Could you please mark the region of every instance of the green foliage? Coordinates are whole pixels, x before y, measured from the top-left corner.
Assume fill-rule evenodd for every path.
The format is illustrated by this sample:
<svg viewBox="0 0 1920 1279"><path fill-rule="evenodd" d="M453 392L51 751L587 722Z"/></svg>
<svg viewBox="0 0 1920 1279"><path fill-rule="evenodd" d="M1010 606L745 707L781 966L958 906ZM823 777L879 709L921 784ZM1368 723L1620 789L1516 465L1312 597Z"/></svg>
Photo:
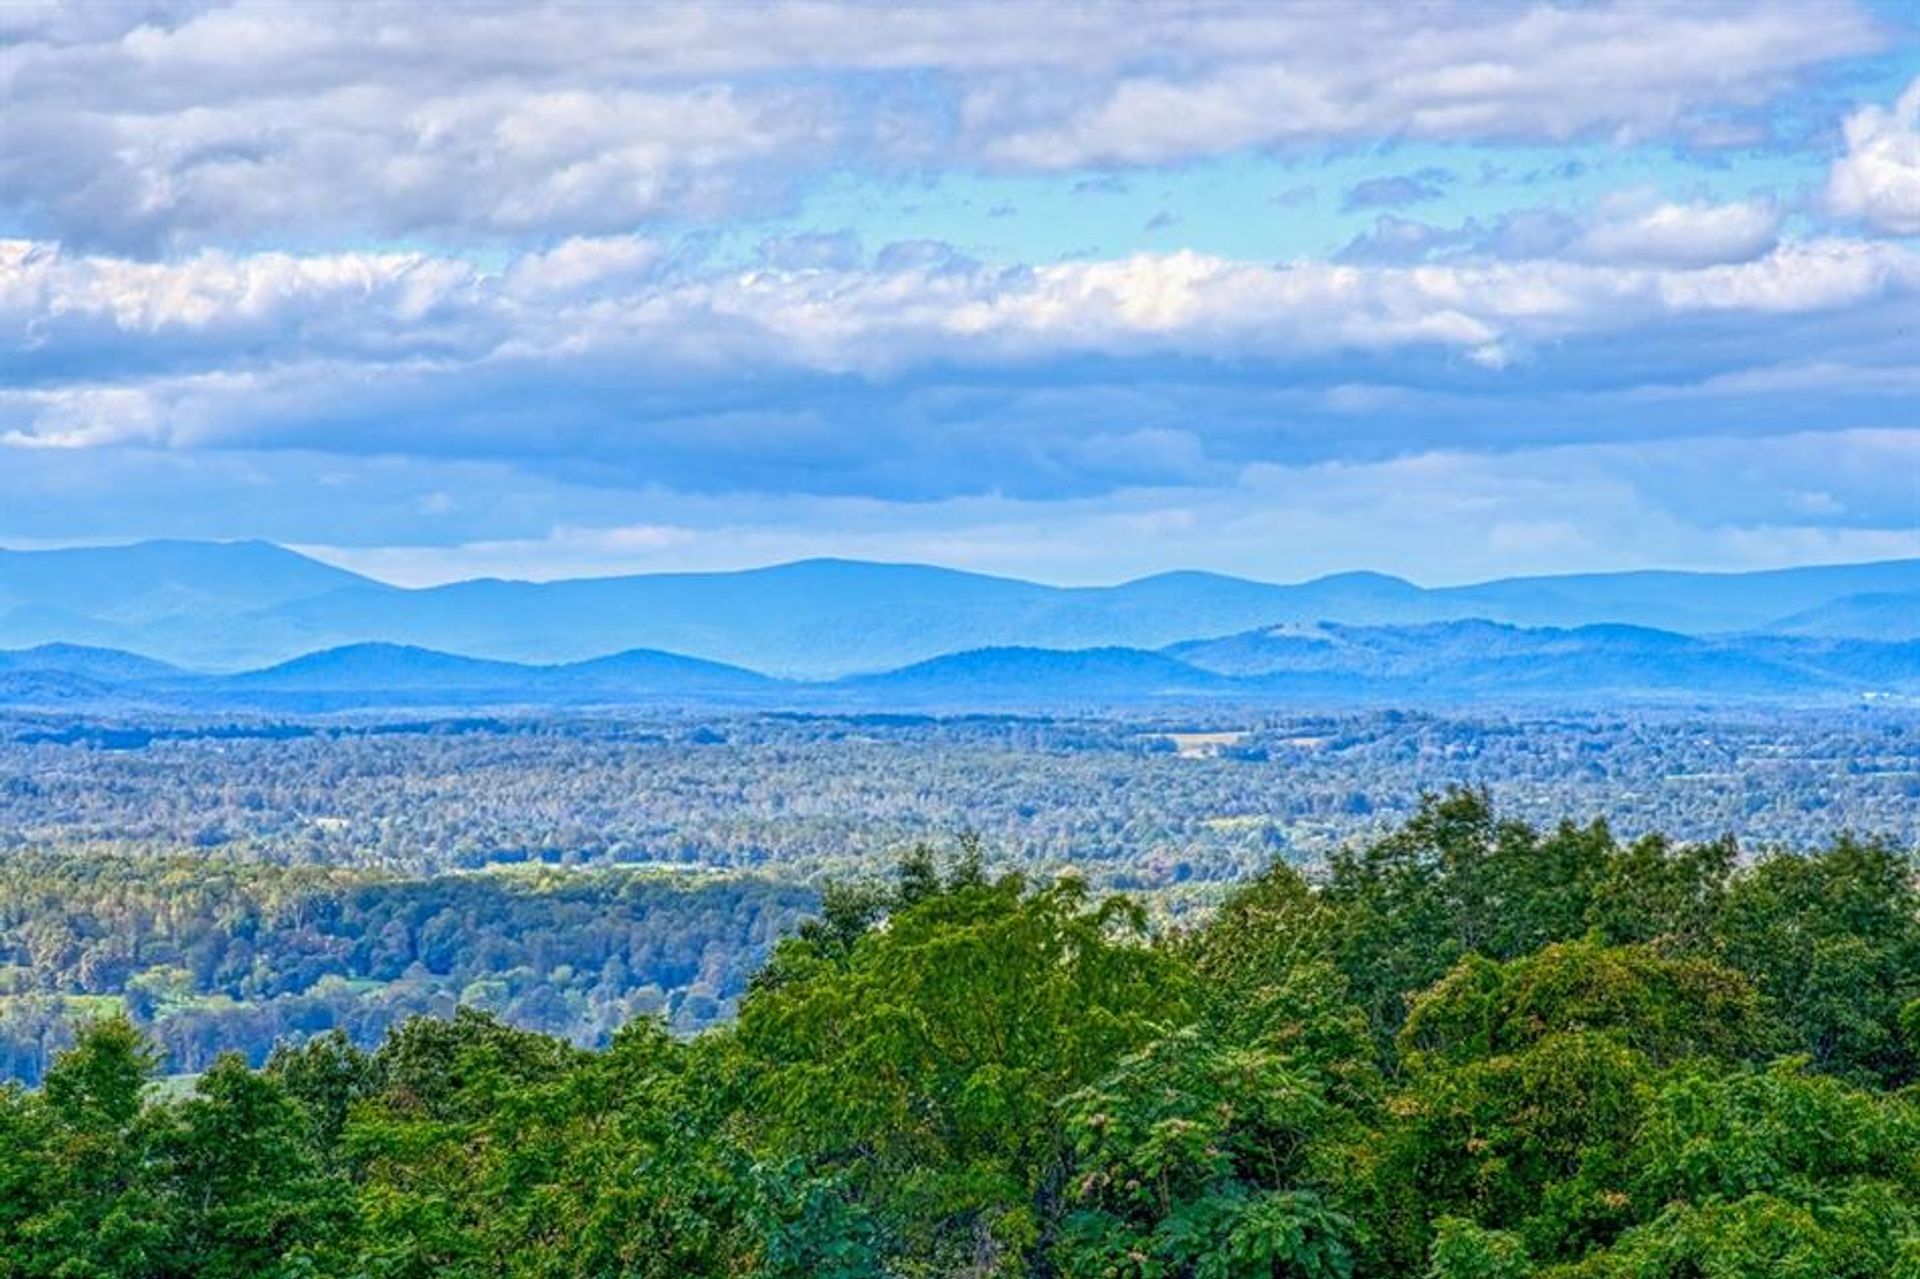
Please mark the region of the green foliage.
<svg viewBox="0 0 1920 1279"><path fill-rule="evenodd" d="M238 1051L259 1065L278 1041L338 1031L364 1046L415 1014L449 1015L460 1001L486 1008L517 1024L585 1043L602 1043L633 1016L664 1014L689 1031L723 1017L746 988L753 963L815 902L813 891L745 876L682 878L636 870L522 871L416 879L378 873L281 867L206 859L0 857L0 973L15 971L26 991L10 995L0 985L0 1071L35 1083L62 1038L64 1014L96 1003L125 1008L155 1039L171 1072L192 1073L207 1069L222 1051Z"/></svg>
<svg viewBox="0 0 1920 1279"><path fill-rule="evenodd" d="M1510 1232L1488 1230L1464 1218L1444 1217L1434 1222L1434 1239L1426 1279L1528 1279L1534 1272L1522 1241Z"/></svg>
<svg viewBox="0 0 1920 1279"><path fill-rule="evenodd" d="M1843 837L1824 852L1803 856L1780 854L1766 858L1731 884L1716 932L1728 961L1752 975L1761 991L1771 997L1815 1065L1853 1078L1897 1084L1915 1079L1920 1057L1899 1030L1901 1010L1920 993L1920 882L1913 857L1887 846Z"/></svg>
<svg viewBox="0 0 1920 1279"><path fill-rule="evenodd" d="M805 933L777 951L771 967L781 978L755 989L742 1007L737 1040L754 1076L753 1134L781 1156L802 1159L812 1175L836 1178L856 1203L892 1225L880 1249L898 1265L936 1273L964 1262L991 1272L1010 1272L1035 1245L1060 1188L1066 1140L1057 1103L1186 1013L1186 985L1170 955L1146 944L1142 911L1124 899L1093 900L1079 880L1066 879L1033 890L1016 874L989 881L968 858L944 884L929 885L923 864L910 859L885 908L884 926L862 905L870 926L856 936L832 927Z"/></svg>
<svg viewBox="0 0 1920 1279"><path fill-rule="evenodd" d="M272 1075L250 1071L243 1060L229 1054L198 1079L193 1096L179 1105L158 1156L164 1166L168 1203L170 1269L206 1279L238 1279L302 1273L323 1241L345 1227L350 1217L347 1186L325 1174L313 1148L316 1134L304 1109Z"/></svg>
<svg viewBox="0 0 1920 1279"><path fill-rule="evenodd" d="M84 1026L75 1044L48 1073L40 1093L17 1104L11 1157L40 1175L4 1179L23 1182L24 1192L7 1210L9 1237L0 1242L0 1254L19 1276L72 1276L78 1279L147 1273L163 1264L173 1229L164 1183L153 1166L177 1119L173 1110L143 1107L142 1096L154 1065L154 1055L128 1020L119 1016Z"/></svg>
<svg viewBox="0 0 1920 1279"><path fill-rule="evenodd" d="M1843 839L1824 852L1739 866L1728 845L1619 844L1599 825L1534 829L1498 818L1482 794L1434 797L1405 830L1343 856L1322 885L1279 865L1235 891L1205 925L1154 931L1136 900L1096 895L1078 880L988 874L972 840L948 864L916 847L891 883L837 885L751 982L736 1023L687 1037L655 1017L634 1017L593 1050L478 1008L400 1022L369 1052L339 1029L281 1043L259 1070L227 1054L193 1080L155 1084L158 1051L131 1015L83 1024L36 1088L0 1090L0 1279L870 1279L1920 1279L1920 992L1913 862L1886 847Z"/></svg>
<svg viewBox="0 0 1920 1279"><path fill-rule="evenodd" d="M1095 1085L1066 1099L1067 1127L1075 1158L1061 1262L1069 1273L1163 1275L1276 1274L1327 1277L1351 1275L1355 1223L1332 1206L1317 1145L1346 1134L1321 1081L1275 1046L1229 1048L1196 1028L1186 1028L1125 1059Z"/></svg>
<svg viewBox="0 0 1920 1279"><path fill-rule="evenodd" d="M1751 983L1742 974L1705 961L1667 958L1643 947L1611 947L1586 941L1555 944L1503 965L1473 954L1418 997L1398 1039L1401 1055L1416 1066L1431 1058L1469 1061L1513 1053L1556 1033L1606 1033L1657 1065L1692 1056L1744 1059L1764 1049L1772 1038Z"/></svg>
<svg viewBox="0 0 1920 1279"><path fill-rule="evenodd" d="M1604 824L1579 827L1565 822L1545 837L1523 822L1498 821L1485 791L1457 790L1429 799L1401 831L1335 857L1326 897L1341 912L1339 959L1377 1035L1386 1038L1397 1032L1406 1014L1406 996L1434 982L1465 954L1506 960L1586 931L1619 852Z"/></svg>

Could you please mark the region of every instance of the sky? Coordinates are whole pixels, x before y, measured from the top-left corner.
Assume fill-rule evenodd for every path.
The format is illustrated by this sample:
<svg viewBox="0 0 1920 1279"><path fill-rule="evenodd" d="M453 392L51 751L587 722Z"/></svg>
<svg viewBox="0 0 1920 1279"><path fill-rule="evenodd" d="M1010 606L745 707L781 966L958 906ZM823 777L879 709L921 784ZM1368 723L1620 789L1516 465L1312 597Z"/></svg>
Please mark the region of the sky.
<svg viewBox="0 0 1920 1279"><path fill-rule="evenodd" d="M1818 0L1661 3L841 3L666 5L72 4L0 2L0 546L32 547L167 537L271 539L395 582L743 567L821 555L928 562L1074 584L1194 567L1282 581L1365 567L1436 584L1523 573L1654 567L1733 569L1920 555L1920 4Z"/></svg>

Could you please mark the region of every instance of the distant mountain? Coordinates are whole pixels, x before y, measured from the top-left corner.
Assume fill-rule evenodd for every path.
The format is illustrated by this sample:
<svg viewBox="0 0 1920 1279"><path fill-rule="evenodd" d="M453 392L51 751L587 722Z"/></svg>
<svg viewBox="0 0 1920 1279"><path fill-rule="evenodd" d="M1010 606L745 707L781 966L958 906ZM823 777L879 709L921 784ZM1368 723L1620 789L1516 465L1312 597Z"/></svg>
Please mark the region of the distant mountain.
<svg viewBox="0 0 1920 1279"><path fill-rule="evenodd" d="M1920 667L1920 640L1871 641L1837 637L1799 637L1749 636L1730 642L1733 647L1759 658L1798 668L1816 670L1851 687L1874 691L1913 690Z"/></svg>
<svg viewBox="0 0 1920 1279"><path fill-rule="evenodd" d="M668 705L773 709L1096 710L1143 704L1233 703L1249 706L1391 704L1811 704L1884 696L1920 702L1920 643L1761 635L1704 638L1613 624L1571 628L1526 628L1472 620L1399 627L1358 627L1334 623L1288 624L1150 650L1114 646L1074 649L1005 646L969 650L879 673L808 682L778 680L741 668L655 651L632 651L578 663L538 665L478 659L404 645L362 644L327 650L259 670L228 675L193 674L129 655L70 647L0 654L0 705L99 709L159 707L206 712L317 713L412 708Z"/></svg>
<svg viewBox="0 0 1920 1279"><path fill-rule="evenodd" d="M1167 573L1109 587L1064 588L927 566L820 559L739 572L659 574L535 583L486 579L421 589L393 588L264 543L148 543L124 548L0 553L0 647L59 641L132 650L204 670L258 668L319 650L378 643L546 666L644 648L787 677L813 680L896 669L950 654L993 648L1156 649L1195 637L1322 622L1387 628L1472 619L1529 627L1636 626L1703 636L1766 629L1781 619L1797 619L1793 633L1902 639L1906 599L1920 599L1920 560L1735 574L1648 572L1525 578L1432 589L1380 574L1353 572L1285 586L1201 572Z"/></svg>
<svg viewBox="0 0 1920 1279"><path fill-rule="evenodd" d="M1776 620L1761 628L1771 633L1844 637L1861 637L1897 640L1920 639L1920 591L1848 595Z"/></svg>
<svg viewBox="0 0 1920 1279"><path fill-rule="evenodd" d="M1367 627L1328 622L1282 625L1211 639L1186 641L1167 647L1167 653L1200 668L1246 678L1276 673L1330 672L1381 679L1460 673L1465 667L1480 663L1538 663L1572 657L1604 657L1613 662L1672 663L1695 653L1720 650L1711 643L1671 632L1611 624L1570 629L1521 627L1477 619L1396 627Z"/></svg>
<svg viewBox="0 0 1920 1279"><path fill-rule="evenodd" d="M536 682L541 670L511 663L482 660L410 646L381 643L365 643L320 651L260 670L202 681L202 685L234 691L319 692L450 692L479 689L506 690Z"/></svg>
<svg viewBox="0 0 1920 1279"><path fill-rule="evenodd" d="M729 699L777 688L779 682L749 670L663 652L634 650L573 664L535 665L472 658L410 646L368 642L322 651L257 671L174 684L176 693L202 704L243 703L293 709L340 709L405 705L553 705Z"/></svg>
<svg viewBox="0 0 1920 1279"><path fill-rule="evenodd" d="M637 648L684 653L779 674L825 675L879 667L986 643L1001 629L1029 627L1058 592L1028 583L926 567L822 560L735 573L667 574L535 583L481 580L400 593L377 587L355 587L268 610L258 618L262 634L280 643L333 644L379 639L520 661L570 661Z"/></svg>
<svg viewBox="0 0 1920 1279"><path fill-rule="evenodd" d="M411 646L369 643L320 651L262 669L226 675L193 673L132 654L73 646L54 646L0 653L0 704L19 706L158 706L211 712L248 709L295 713L408 707L539 706L676 702L724 703L779 688L779 681L743 669L666 653L636 650L569 665L531 665L470 658Z"/></svg>
<svg viewBox="0 0 1920 1279"><path fill-rule="evenodd" d="M1052 707L1064 704L1124 704L1150 700L1181 700L1222 696L1246 691L1233 679L1199 669L1161 653L1119 647L1073 650L1008 647L975 650L936 658L883 674L849 677L827 687L823 692L882 704L953 707L986 706Z"/></svg>
<svg viewBox="0 0 1920 1279"><path fill-rule="evenodd" d="M560 684L614 696L682 694L737 695L771 692L783 682L744 668L653 650L628 650L601 658L549 668L551 679Z"/></svg>
<svg viewBox="0 0 1920 1279"><path fill-rule="evenodd" d="M171 618L222 615L260 610L350 586L375 586L367 579L266 542L151 541L123 546L0 552L0 619L19 617L33 619L83 618L104 626L135 629Z"/></svg>
<svg viewBox="0 0 1920 1279"><path fill-rule="evenodd" d="M112 707L117 709L149 705L140 686L104 681L69 672L40 668L0 670L0 706L36 710L97 710Z"/></svg>
<svg viewBox="0 0 1920 1279"><path fill-rule="evenodd" d="M1739 573L1644 571L1506 579L1432 592L1449 605L1451 617L1481 617L1523 625L1568 627L1607 621L1699 634L1756 630L1787 614L1813 609L1845 595L1920 592L1920 559L1858 564L1818 566Z"/></svg>
<svg viewBox="0 0 1920 1279"><path fill-rule="evenodd" d="M185 675L181 669L159 661L119 650L60 643L51 643L27 649L0 652L0 675L35 673L55 673L103 681L156 680Z"/></svg>
<svg viewBox="0 0 1920 1279"><path fill-rule="evenodd" d="M1911 696L1920 693L1920 644L1766 636L1699 638L1648 628L1608 624L1571 628L1524 628L1476 620L1386 628L1320 624L1266 628L1211 640L1182 642L1165 651L1185 663L1277 691L1345 693L1364 700L1449 701L1474 700L1745 700L1804 701L1887 693Z"/></svg>

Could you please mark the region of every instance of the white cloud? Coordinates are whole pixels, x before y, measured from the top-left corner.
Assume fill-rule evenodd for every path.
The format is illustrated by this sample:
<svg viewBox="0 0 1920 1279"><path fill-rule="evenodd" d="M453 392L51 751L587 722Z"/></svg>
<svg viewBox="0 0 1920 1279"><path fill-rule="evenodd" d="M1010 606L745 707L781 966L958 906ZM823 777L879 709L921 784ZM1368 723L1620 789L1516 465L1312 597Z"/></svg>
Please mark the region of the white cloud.
<svg viewBox="0 0 1920 1279"><path fill-rule="evenodd" d="M1067 168L1093 163L1159 164L1191 155L1196 136L1221 149L1293 141L1390 135L1430 139L1559 141L1599 133L1623 139L1679 134L1706 145L1723 139L1711 109L1756 104L1798 70L1871 47L1877 37L1858 11L1828 7L1626 4L1590 6L1456 6L1431 9L1400 6L1276 6L1212 28L1243 51L1240 56L1173 73L1123 74L1091 100L998 136L986 146L987 154L1016 167ZM973 112L978 122L998 117L1001 104L983 93Z"/></svg>
<svg viewBox="0 0 1920 1279"><path fill-rule="evenodd" d="M1381 265L1438 262L1568 260L1606 266L1683 269L1752 262L1772 252L1780 243L1782 212L1773 202L1758 198L1731 202L1669 201L1649 187L1615 192L1585 208L1535 207L1512 210L1487 224L1474 218L1450 228L1389 214L1378 215L1372 228L1354 238L1335 257L1340 262Z"/></svg>
<svg viewBox="0 0 1920 1279"><path fill-rule="evenodd" d="M1827 192L1829 206L1841 216L1856 219L1898 235L1920 235L1920 78L1913 82L1890 109L1871 105L1850 116L1844 127L1848 153L1833 165Z"/></svg>
<svg viewBox="0 0 1920 1279"><path fill-rule="evenodd" d="M1148 484L1217 484L1244 465L1615 439L1645 440L1714 428L1750 433L1874 422L1909 427L1920 364L1905 331L1920 285L1920 251L1881 240L1786 241L1752 261L1664 268L1545 259L1394 266L1248 262L1184 252L1011 270L928 255L878 255L874 264L702 271L664 259L649 240L575 239L490 266L422 253L238 254L209 250L169 263L78 253L45 244L0 243L0 349L8 350L9 382L0 389L0 456L65 451L265 452L498 463L616 489L646 482L684 491L829 493L931 501L969 492L1066 498Z"/></svg>
<svg viewBox="0 0 1920 1279"><path fill-rule="evenodd" d="M504 278L508 291L516 295L531 298L557 298L606 288L609 284L630 285L643 283L664 257L660 245L635 237L572 237L550 250L523 253L513 261Z"/></svg>
<svg viewBox="0 0 1920 1279"><path fill-rule="evenodd" d="M0 140L0 187L18 225L61 240L149 253L200 244L361 236L487 240L627 232L646 219L712 217L785 199L799 175L845 166L985 166L1047 170L1094 164L1158 164L1250 146L1403 137L1438 139L1672 138L1711 146L1752 132L1728 126L1825 62L1874 49L1884 37L1860 7L1758 0L1688 5L1641 0L1512 8L1469 3L1363 8L1338 3L891 6L831 2L665 6L448 7L316 1L180 7L88 6L12 11L0 67L9 120Z"/></svg>
<svg viewBox="0 0 1920 1279"><path fill-rule="evenodd" d="M16 398L17 406L25 410L28 426L0 430L0 446L21 449L80 449L161 439L166 431L153 397L141 389L105 386L61 391L23 393Z"/></svg>
<svg viewBox="0 0 1920 1279"><path fill-rule="evenodd" d="M1447 352L1498 373L1518 350L1708 316L1781 317L1863 308L1920 295L1920 253L1882 242L1827 240L1786 243L1751 261L1726 262L1728 237L1712 219L1673 234L1665 205L1620 233L1638 255L1692 256L1716 265L1647 267L1546 260L1373 267L1307 262L1270 266L1184 252L1013 270L948 264L659 274L657 249L643 240L574 240L486 272L460 259L396 253L234 255L210 251L168 264L65 252L47 244L0 243L0 325L15 335L17 387L0 398L14 410L13 440L101 441L113 433L97 421L77 430L68 403L105 388L138 389L161 403L196 402L195 432L246 431L272 416L317 386L325 402L402 386L431 405L487 370L565 399L570 378L587 377L681 388L684 412L698 414L729 379L792 372L888 382L932 365L1008 371L1038 361L1084 357L1251 360L1298 369L1351 353L1384 356ZM126 416L128 432L150 437L181 415L155 408Z"/></svg>
<svg viewBox="0 0 1920 1279"><path fill-rule="evenodd" d="M1780 216L1770 205L1757 201L1716 204L1704 202L1672 203L1629 197L1604 203L1574 249L1582 256L1594 261L1662 267L1692 267L1749 262L1771 251L1778 241Z"/></svg>
<svg viewBox="0 0 1920 1279"><path fill-rule="evenodd" d="M326 548L328 557L411 583L484 574L543 577L630 571L742 567L820 554L940 562L1065 582L1100 581L1194 565L1282 580L1366 566L1436 583L1505 573L1645 567L1743 568L1920 555L1913 483L1920 460L1920 428L1676 436L1629 442L1450 448L1427 445L1390 457L1248 464L1203 484L1148 482L1078 497L1030 499L986 493L919 502L795 492L675 492L636 476L623 486L509 465L438 458L142 448L13 452L0 465L0 503L6 543L247 534ZM424 500L439 492L459 494L455 510Z"/></svg>

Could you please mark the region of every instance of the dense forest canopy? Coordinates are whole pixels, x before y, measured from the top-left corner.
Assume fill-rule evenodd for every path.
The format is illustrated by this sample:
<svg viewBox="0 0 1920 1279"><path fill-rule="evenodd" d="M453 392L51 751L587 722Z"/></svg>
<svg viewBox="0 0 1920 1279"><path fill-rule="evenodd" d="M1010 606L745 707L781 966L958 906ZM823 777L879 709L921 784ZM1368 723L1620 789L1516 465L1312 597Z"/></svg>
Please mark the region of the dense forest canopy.
<svg viewBox="0 0 1920 1279"><path fill-rule="evenodd" d="M122 1010L147 1032L169 1073L196 1073L230 1050L259 1066L277 1042L338 1029L363 1046L416 1013L449 1016L458 1005L495 1012L514 1025L597 1046L635 1016L656 1016L683 1033L728 1017L765 952L818 900L813 889L742 874L694 875L618 867L579 872L537 866L419 878L378 871L293 867L210 857L16 854L0 859L0 1077L37 1082L55 1050L70 1042L74 1017Z"/></svg>
<svg viewBox="0 0 1920 1279"><path fill-rule="evenodd" d="M652 862L809 875L867 873L916 840L977 829L1006 860L1043 872L1076 867L1098 886L1146 890L1244 880L1276 856L1307 862L1408 819L1420 794L1455 784L1496 786L1505 810L1537 822L1604 812L1617 830L1697 840L1737 831L1748 848L1814 846L1844 828L1920 843L1920 714L1908 707L1819 712L1225 714L1189 718L1066 716L539 715L401 720L200 721L149 717L110 721L64 715L0 716L0 850L165 852L428 873L515 861Z"/></svg>
<svg viewBox="0 0 1920 1279"><path fill-rule="evenodd" d="M1498 817L1480 792L1432 798L1398 831L1342 852L1315 883L1279 862L1199 926L1154 928L1137 899L1097 894L1079 879L989 872L973 845L944 865L920 849L887 882L838 884L754 976L733 1023L684 1038L641 1016L595 1052L474 1010L401 1022L370 1052L337 1031L282 1045L260 1069L227 1055L182 1090L155 1090L156 1049L124 1015L91 1021L35 1089L0 1093L0 1276L1103 1276L1467 1279L1913 1279L1920 1274L1920 888L1910 853L1843 836L1819 852L1741 860L1731 844L1617 839L1602 825L1537 828Z"/></svg>
<svg viewBox="0 0 1920 1279"><path fill-rule="evenodd" d="M171 716L0 715L0 1077L35 1083L80 1020L124 1009L154 1042L167 1074L199 1072L229 1049L261 1066L277 1041L338 1028L366 1049L407 1016L467 1005L584 1047L601 1047L634 1016L660 1015L677 1034L727 1019L776 938L815 903L822 881L870 874L916 842L976 829L1000 866L1043 880L1073 872L1098 891L1131 891L1161 921L1197 917L1276 858L1318 875L1336 850L1377 840L1413 815L1420 794L1456 782L1497 785L1504 814L1531 821L1602 812L1626 839L1654 830L1693 843L1738 830L1746 853L1818 847L1837 829L1876 831L1905 846L1920 842L1920 726L1912 712L1880 707L1821 713L1642 712L1448 716L1406 712L1190 717L614 714L203 720Z"/></svg>

